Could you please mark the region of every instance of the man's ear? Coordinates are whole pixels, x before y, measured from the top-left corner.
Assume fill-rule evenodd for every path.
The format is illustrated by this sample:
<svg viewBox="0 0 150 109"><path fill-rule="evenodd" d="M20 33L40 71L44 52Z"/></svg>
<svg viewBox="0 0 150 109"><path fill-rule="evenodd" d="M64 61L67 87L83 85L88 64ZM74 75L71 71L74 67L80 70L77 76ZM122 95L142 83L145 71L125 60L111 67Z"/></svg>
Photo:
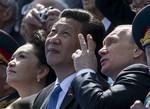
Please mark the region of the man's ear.
<svg viewBox="0 0 150 109"><path fill-rule="evenodd" d="M133 57L136 58L142 55L143 53L143 52L140 48L136 46L136 48L135 46L133 53L134 51Z"/></svg>
<svg viewBox="0 0 150 109"><path fill-rule="evenodd" d="M38 74L37 75L37 81L40 82L40 80L48 75L49 71L49 67L47 66L42 66L42 67Z"/></svg>

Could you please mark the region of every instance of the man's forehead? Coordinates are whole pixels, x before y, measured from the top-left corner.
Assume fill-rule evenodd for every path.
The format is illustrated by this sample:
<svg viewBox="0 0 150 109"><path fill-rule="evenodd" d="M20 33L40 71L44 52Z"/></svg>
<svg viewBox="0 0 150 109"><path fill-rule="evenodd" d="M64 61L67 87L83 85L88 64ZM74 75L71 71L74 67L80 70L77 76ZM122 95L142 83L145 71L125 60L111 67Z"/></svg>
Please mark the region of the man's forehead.
<svg viewBox="0 0 150 109"><path fill-rule="evenodd" d="M61 18L57 21L60 22L65 23L76 22L75 20L71 18L67 18L63 17L64 18Z"/></svg>
<svg viewBox="0 0 150 109"><path fill-rule="evenodd" d="M108 33L108 37L112 37L113 35L117 35L121 32L121 28L115 28L109 35Z"/></svg>
<svg viewBox="0 0 150 109"><path fill-rule="evenodd" d="M64 26L67 27L71 27L71 23L66 21L67 20L61 19L57 21L53 26L54 27Z"/></svg>
<svg viewBox="0 0 150 109"><path fill-rule="evenodd" d="M124 26L120 27L122 26L116 28L109 34L108 35L106 38L109 37L113 38L114 37L118 37L120 39L121 38L122 39L127 38L126 34L128 30L129 29L124 27Z"/></svg>
<svg viewBox="0 0 150 109"><path fill-rule="evenodd" d="M66 17L59 19L54 25L54 26L63 25L63 26L66 25L69 27L71 27L71 28L75 26L79 26L80 25L79 22L71 18L64 18Z"/></svg>

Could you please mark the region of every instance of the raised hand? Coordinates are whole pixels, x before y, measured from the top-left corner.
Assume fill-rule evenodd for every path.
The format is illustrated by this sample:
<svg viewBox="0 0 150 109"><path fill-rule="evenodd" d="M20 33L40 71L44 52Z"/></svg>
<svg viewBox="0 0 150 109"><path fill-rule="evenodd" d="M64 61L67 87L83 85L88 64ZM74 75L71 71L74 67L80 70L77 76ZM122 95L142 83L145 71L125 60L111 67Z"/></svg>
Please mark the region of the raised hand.
<svg viewBox="0 0 150 109"><path fill-rule="evenodd" d="M50 10L47 12L47 17L45 25L45 27L44 27L47 32L49 33L50 32L53 25L56 21L58 21L59 14L62 12L58 9L54 8Z"/></svg>
<svg viewBox="0 0 150 109"><path fill-rule="evenodd" d="M43 8L45 7L42 5L38 5L40 4L36 5L39 7L32 8L24 17L22 21L20 31L23 38L27 40L29 37L30 39L30 37L34 30L35 31L39 29L42 29L43 26L38 17L39 13L39 11L42 7Z"/></svg>
<svg viewBox="0 0 150 109"><path fill-rule="evenodd" d="M26 15L23 19L22 22L22 26L23 28L21 29L22 33L21 35L26 39L30 38L31 34L35 31L41 29L45 30L46 33L47 31L47 35L51 30L52 25L58 20L59 15L61 11L58 9L54 8L50 9L47 11L45 11L44 15L45 17L44 18L46 19L42 19L40 16L41 14L41 10L46 9L43 5L39 4L37 4L36 7L32 8ZM42 21L44 20L44 22Z"/></svg>
<svg viewBox="0 0 150 109"><path fill-rule="evenodd" d="M81 49L76 50L75 53L72 54L72 57L74 61L74 66L76 71L78 71L82 69L89 68L94 70L95 72L97 69L97 60L95 54L95 48L96 46L93 40L91 35L87 35L87 44L86 42L83 35L81 34L79 34L78 37L80 43Z"/></svg>

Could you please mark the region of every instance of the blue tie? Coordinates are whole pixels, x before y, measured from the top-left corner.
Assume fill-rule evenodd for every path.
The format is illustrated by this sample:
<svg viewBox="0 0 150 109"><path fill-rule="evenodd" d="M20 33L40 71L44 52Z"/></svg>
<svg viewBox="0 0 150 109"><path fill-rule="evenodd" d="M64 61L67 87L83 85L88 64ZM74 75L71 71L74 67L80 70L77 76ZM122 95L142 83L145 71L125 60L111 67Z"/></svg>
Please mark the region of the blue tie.
<svg viewBox="0 0 150 109"><path fill-rule="evenodd" d="M59 93L60 93L62 89L61 90L60 84L58 85L57 86L52 93L49 100L48 104L48 108L46 109L55 109L56 107L56 106L58 99Z"/></svg>

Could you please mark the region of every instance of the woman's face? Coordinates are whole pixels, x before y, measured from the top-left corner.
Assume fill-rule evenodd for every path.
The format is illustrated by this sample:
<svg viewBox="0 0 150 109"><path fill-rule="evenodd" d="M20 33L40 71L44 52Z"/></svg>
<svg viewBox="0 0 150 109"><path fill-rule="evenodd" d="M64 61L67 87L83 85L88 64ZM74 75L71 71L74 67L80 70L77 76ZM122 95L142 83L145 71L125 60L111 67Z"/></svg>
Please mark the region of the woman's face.
<svg viewBox="0 0 150 109"><path fill-rule="evenodd" d="M21 85L22 86L32 84L34 84L34 82L37 82L37 75L41 70L39 66L39 61L36 55L35 54L36 51L35 50L32 44L26 44L18 48L12 56L12 57L9 63L8 64L7 71L6 69L7 75L7 81L9 85L15 88L16 88Z"/></svg>

